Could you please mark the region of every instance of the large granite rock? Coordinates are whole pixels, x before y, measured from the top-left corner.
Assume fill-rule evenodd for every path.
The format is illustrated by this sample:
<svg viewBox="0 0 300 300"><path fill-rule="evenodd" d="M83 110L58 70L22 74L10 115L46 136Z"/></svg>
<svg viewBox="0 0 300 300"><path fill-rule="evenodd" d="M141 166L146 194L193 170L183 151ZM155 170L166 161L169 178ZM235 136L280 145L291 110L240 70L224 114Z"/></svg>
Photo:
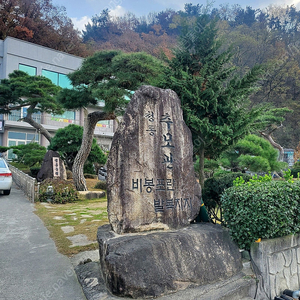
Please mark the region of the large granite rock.
<svg viewBox="0 0 300 300"><path fill-rule="evenodd" d="M47 178L52 178L50 179L57 178L66 180L67 178L66 170L63 162L59 155L56 151L50 150L45 154L41 168L37 175L37 182L41 182Z"/></svg>
<svg viewBox="0 0 300 300"><path fill-rule="evenodd" d="M193 163L193 148L191 134L183 119L179 97L171 90L164 90L148 86L142 86L134 95L129 104L123 118L114 136L107 165L108 169L107 184L108 206L108 216L113 229L116 233L137 232L158 229L181 228L188 225L197 215L200 209L201 193L200 186L195 178Z"/></svg>
<svg viewBox="0 0 300 300"><path fill-rule="evenodd" d="M238 273L242 268L241 256L238 247L231 240L228 232L218 225L203 223L190 225L189 227L178 230L136 234L119 235L110 230L110 226L103 226L98 229L98 238L101 268L108 287L114 295L136 298L157 297L182 290L195 285L203 285L224 280Z"/></svg>

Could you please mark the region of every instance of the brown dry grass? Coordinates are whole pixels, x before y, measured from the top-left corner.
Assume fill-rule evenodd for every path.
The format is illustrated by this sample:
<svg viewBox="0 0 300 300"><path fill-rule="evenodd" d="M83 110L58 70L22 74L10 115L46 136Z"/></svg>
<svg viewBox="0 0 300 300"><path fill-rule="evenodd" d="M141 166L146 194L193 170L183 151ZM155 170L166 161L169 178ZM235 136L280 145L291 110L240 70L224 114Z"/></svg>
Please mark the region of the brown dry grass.
<svg viewBox="0 0 300 300"><path fill-rule="evenodd" d="M86 181L87 187L89 191L95 191L100 189L95 189L95 185L100 181L97 179L86 179Z"/></svg>

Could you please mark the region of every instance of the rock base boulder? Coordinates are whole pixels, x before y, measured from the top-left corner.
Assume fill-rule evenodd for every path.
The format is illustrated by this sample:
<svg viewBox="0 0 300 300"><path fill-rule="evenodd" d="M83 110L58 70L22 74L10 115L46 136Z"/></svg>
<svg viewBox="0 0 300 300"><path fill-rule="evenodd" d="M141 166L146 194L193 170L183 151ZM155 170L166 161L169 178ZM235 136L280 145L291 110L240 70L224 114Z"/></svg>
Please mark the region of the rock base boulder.
<svg viewBox="0 0 300 300"><path fill-rule="evenodd" d="M99 245L101 267L107 287L114 295L134 298L157 297L183 290L191 286L204 285L228 279L241 271L242 267L241 255L237 246L231 240L228 232L218 225L206 224L194 224L179 230L151 232L152 233L119 235L112 231L110 225L99 227L97 236Z"/></svg>
<svg viewBox="0 0 300 300"><path fill-rule="evenodd" d="M37 175L37 182L41 182L46 179L49 178L53 179L54 178L66 180L67 178L66 170L63 162L58 152L52 150L48 150L44 157L42 165L40 170ZM53 166L54 162L53 158L54 159L58 160L56 161L57 167ZM54 171L57 170L57 172Z"/></svg>

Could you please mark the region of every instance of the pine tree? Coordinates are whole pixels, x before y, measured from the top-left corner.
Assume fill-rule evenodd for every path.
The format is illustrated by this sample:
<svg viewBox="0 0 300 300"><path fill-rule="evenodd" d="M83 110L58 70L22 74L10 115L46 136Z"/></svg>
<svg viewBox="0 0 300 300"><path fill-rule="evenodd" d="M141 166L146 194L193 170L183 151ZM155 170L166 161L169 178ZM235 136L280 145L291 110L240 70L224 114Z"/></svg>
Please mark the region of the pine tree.
<svg viewBox="0 0 300 300"><path fill-rule="evenodd" d="M74 183L78 191L85 191L87 188L83 173L84 164L90 152L92 145L92 141L95 127L98 121L115 119L118 113L125 109L132 92L136 90L141 84L149 84L156 85L162 72L163 65L160 61L149 55L144 53L134 53L126 54L119 51L101 51L86 59L85 59L80 69L68 75L74 87L72 90L64 89L59 96L60 102L68 109L74 109L85 108L91 105L96 105L99 100L103 100L105 105L101 111L95 111L86 115L84 123L84 129L81 147L76 155L72 169Z"/></svg>
<svg viewBox="0 0 300 300"><path fill-rule="evenodd" d="M261 66L256 66L241 78L235 75L235 68L231 65L232 50L221 51L222 43L216 38L217 32L217 19L211 20L209 15L203 14L192 20L186 18L181 34L179 47L175 52L175 56L169 63L170 67L166 73L163 86L174 90L181 100L185 121L191 130L194 144L194 153L200 157L200 183L203 187L204 179L204 158L215 158L238 140L259 127L264 127L264 123L257 120L264 112L263 106L250 109L248 98L257 87L258 80L263 72Z"/></svg>
<svg viewBox="0 0 300 300"><path fill-rule="evenodd" d="M55 114L59 114L63 112L62 106L58 102L55 95L59 92L60 88L52 83L50 79L42 76L31 76L22 71L16 70L7 76L10 78L1 80L0 87L0 113L5 114L10 114L13 110L18 110L23 107L27 107L27 114L22 119L22 121L26 122L37 130L50 142L52 137L48 130L39 123L34 120L33 115L35 113L42 113L42 112Z"/></svg>

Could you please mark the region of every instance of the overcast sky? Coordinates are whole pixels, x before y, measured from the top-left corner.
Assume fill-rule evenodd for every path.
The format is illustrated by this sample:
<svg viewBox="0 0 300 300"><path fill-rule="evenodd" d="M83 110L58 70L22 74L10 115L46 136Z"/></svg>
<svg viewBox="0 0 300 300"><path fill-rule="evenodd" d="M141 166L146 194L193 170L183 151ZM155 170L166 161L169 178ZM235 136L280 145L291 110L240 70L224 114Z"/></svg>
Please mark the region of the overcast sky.
<svg viewBox="0 0 300 300"><path fill-rule="evenodd" d="M104 9L108 8L111 12L112 15L120 16L127 12L131 12L138 16L146 15L150 12L159 12L168 8L171 8L175 10L183 9L185 3L202 4L206 5L207 1L181 0L52 0L53 4L65 6L67 11L67 15L72 19L75 26L80 30L85 29L84 24L88 23L91 17L99 13ZM243 7L250 6L253 8L264 8L271 4L284 5L284 6L293 4L300 10L300 0L254 0L250 1L244 0L236 0L238 1L230 0L214 0L214 6L217 7L221 4L227 3L232 4L239 4Z"/></svg>

